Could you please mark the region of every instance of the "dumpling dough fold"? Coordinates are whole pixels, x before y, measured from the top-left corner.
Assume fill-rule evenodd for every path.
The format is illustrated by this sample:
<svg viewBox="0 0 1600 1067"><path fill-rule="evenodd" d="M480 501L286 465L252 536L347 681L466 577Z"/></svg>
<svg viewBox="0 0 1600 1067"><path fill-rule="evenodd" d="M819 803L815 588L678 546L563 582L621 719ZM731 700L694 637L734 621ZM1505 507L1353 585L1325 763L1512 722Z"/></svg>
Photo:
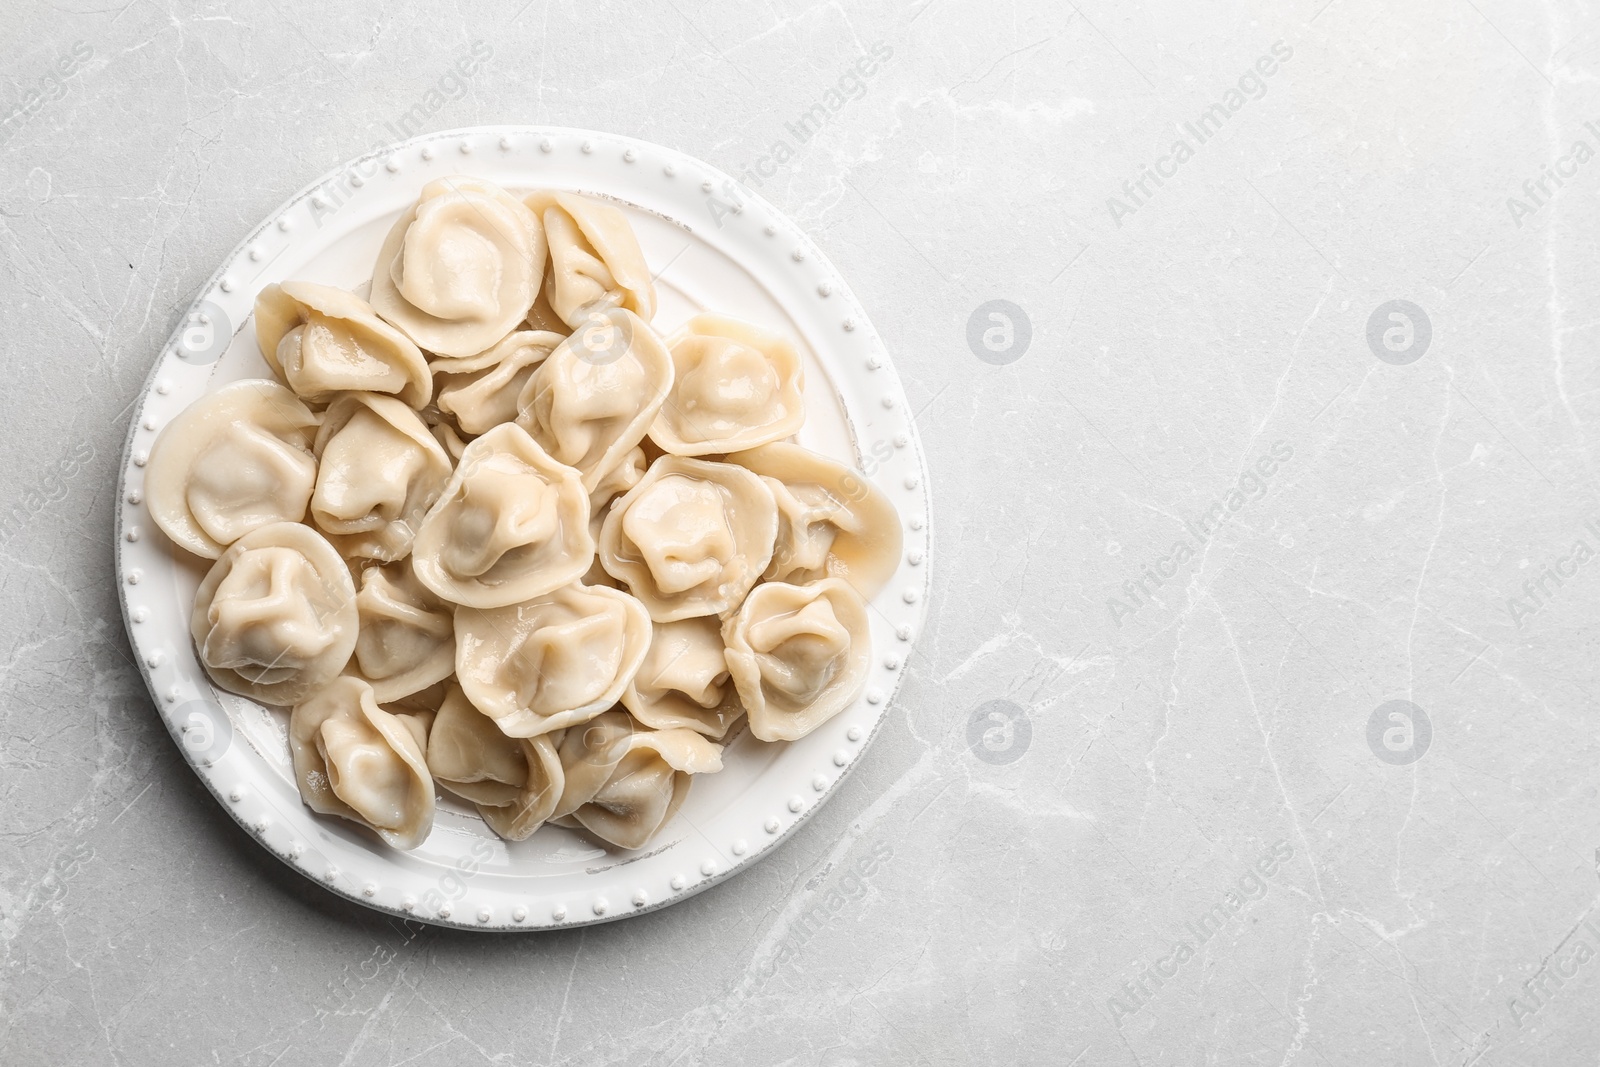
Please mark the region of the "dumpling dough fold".
<svg viewBox="0 0 1600 1067"><path fill-rule="evenodd" d="M310 446L320 420L289 390L275 382L263 379L237 381L199 400L181 412L157 437L148 460L145 484L148 511L158 526L177 545L199 556L216 560L226 547L253 530L278 522L297 522L303 519L314 488L317 468Z"/></svg>
<svg viewBox="0 0 1600 1067"><path fill-rule="evenodd" d="M320 463L310 509L313 521L345 555L389 562L409 554L422 517L439 497L452 470L451 458L416 413L394 398L371 393L342 393L327 409L313 448Z"/></svg>
<svg viewBox="0 0 1600 1067"><path fill-rule="evenodd" d="M589 500L576 471L553 460L516 424L501 424L467 445L459 464L431 511L423 518L413 548L413 567L420 580L438 595L454 603L483 608L500 607L537 597L576 579L590 567L595 549L588 522Z"/></svg>
<svg viewBox="0 0 1600 1067"><path fill-rule="evenodd" d="M724 459L762 476L774 494L779 516L779 528L772 560L762 577L768 580L802 582L826 576L839 577L849 582L863 598L872 599L900 565L903 537L899 516L885 494L859 472L799 446L780 442L729 455Z"/></svg>
<svg viewBox="0 0 1600 1067"><path fill-rule="evenodd" d="M431 832L435 812L435 790L424 755L431 712L390 712L380 708L371 688L358 678L341 676L293 708L290 720L290 745L297 784L304 802L319 813L339 816L372 828L392 847L408 851L421 845Z"/></svg>
<svg viewBox="0 0 1600 1067"><path fill-rule="evenodd" d="M663 450L677 455L698 456L735 452L790 437L801 429L805 415L802 395L804 376L795 347L778 335L726 316L703 314L693 317L668 343L675 369L673 388L654 420L649 435Z"/></svg>
<svg viewBox="0 0 1600 1067"><path fill-rule="evenodd" d="M366 301L343 289L302 281L266 285L255 301L256 337L264 359L298 396L317 404L339 391L361 391L394 395L409 406L416 409L427 403L433 386L425 358L408 337L378 317Z"/></svg>
<svg viewBox="0 0 1600 1067"><path fill-rule="evenodd" d="M442 601L416 578L407 559L384 565L369 564L360 571L360 588L356 598L360 628L349 672L370 683L380 704L405 699L449 677L454 671L455 652L453 606Z"/></svg>
<svg viewBox="0 0 1600 1067"><path fill-rule="evenodd" d="M757 587L736 615L723 622L727 666L747 712L751 733L762 741L791 741L805 736L855 701L865 685L870 659L870 629L866 604L850 585L838 579L825 579L804 586L770 582Z"/></svg>
<svg viewBox="0 0 1600 1067"><path fill-rule="evenodd" d="M564 341L536 368L519 398L517 422L557 460L580 471L586 489L592 490L642 439L673 385L673 363L664 343L648 324L630 311L619 309L597 315Z"/></svg>
<svg viewBox="0 0 1600 1067"><path fill-rule="evenodd" d="M198 588L191 617L191 633L201 661L214 683L227 691L268 703L286 705L298 702L339 675L351 657L358 635L358 614L354 584L344 561L328 542L307 525L285 522L262 527L239 539L217 560Z"/></svg>
<svg viewBox="0 0 1600 1067"><path fill-rule="evenodd" d="M639 722L656 729L688 728L720 742L744 712L727 666L719 621L714 617L697 617L678 621L653 624L652 641L644 662L622 696L622 702Z"/></svg>
<svg viewBox="0 0 1600 1067"><path fill-rule="evenodd" d="M525 198L526 205L541 219L548 243L549 261L544 290L554 313L573 330L582 325L592 313L623 307L647 321L653 318L656 302L651 274L631 225L620 208L599 200L568 192L538 191Z"/></svg>
<svg viewBox="0 0 1600 1067"><path fill-rule="evenodd" d="M724 613L736 608L769 565L778 526L776 505L769 486L742 466L664 455L652 464L641 481L613 504L602 525L598 557L606 571L623 582L644 603L657 623Z"/></svg>
<svg viewBox="0 0 1600 1067"><path fill-rule="evenodd" d="M491 182L457 176L428 182L415 205L400 217L380 249L371 281L373 310L427 351L447 357L466 357L486 350L513 331L528 315L540 288L546 249L543 226L521 201Z"/></svg>
<svg viewBox="0 0 1600 1067"><path fill-rule="evenodd" d="M511 607L486 610L463 607L456 612L457 676L465 695L510 737L532 737L585 722L616 704L643 661L650 641L650 620L643 606L633 597L618 590L572 584Z"/></svg>
<svg viewBox="0 0 1600 1067"><path fill-rule="evenodd" d="M435 377L437 406L441 411L454 417L461 430L470 435L482 434L496 425L513 421L518 413L518 401L524 387L536 368L565 338L564 334L535 331L514 332L485 352L462 359L435 359L431 365Z"/></svg>
<svg viewBox="0 0 1600 1067"><path fill-rule="evenodd" d="M567 730L559 749L565 786L552 818L562 824L579 826L605 841L624 849L640 849L677 813L687 795L692 775L718 772L722 767L720 747L689 729L648 730L640 728L624 711L609 711L586 725Z"/></svg>
<svg viewBox="0 0 1600 1067"><path fill-rule="evenodd" d="M496 833L507 840L520 841L532 835L552 814L565 784L556 748L557 735L543 735L531 738L512 738L505 735L492 719L477 710L457 685L451 685L434 721L428 744L427 761L434 778L450 791L474 803L482 817Z"/></svg>

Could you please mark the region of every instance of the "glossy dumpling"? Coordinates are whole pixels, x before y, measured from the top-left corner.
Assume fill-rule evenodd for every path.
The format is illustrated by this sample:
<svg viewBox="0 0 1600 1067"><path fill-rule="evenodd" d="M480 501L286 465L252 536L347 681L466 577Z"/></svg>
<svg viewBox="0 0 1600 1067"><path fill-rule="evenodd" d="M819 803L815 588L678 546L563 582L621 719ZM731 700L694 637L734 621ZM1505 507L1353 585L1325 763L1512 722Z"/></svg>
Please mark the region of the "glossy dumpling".
<svg viewBox="0 0 1600 1067"><path fill-rule="evenodd" d="M361 391L394 395L414 409L427 403L432 390L431 378L424 356L409 338L379 318L368 303L349 291L308 282L293 281L265 286L255 301L255 325L258 344L267 363L301 397L318 404L339 391Z"/></svg>
<svg viewBox="0 0 1600 1067"><path fill-rule="evenodd" d="M650 436L663 450L677 455L698 456L744 450L791 436L800 430L805 418L802 394L804 379L798 352L784 337L737 320L713 314L696 315L668 342L675 369L673 389L651 425Z"/></svg>
<svg viewBox="0 0 1600 1067"><path fill-rule="evenodd" d="M418 202L403 214L388 235L376 260L372 282L372 305L377 314L409 336L420 348L446 357L464 357L485 351L514 330L527 316L539 291L546 251L543 227L522 202L491 182L457 176L433 181L424 186Z"/></svg>
<svg viewBox="0 0 1600 1067"><path fill-rule="evenodd" d="M744 712L725 660L720 621L714 617L698 617L653 625L652 643L642 665L622 696L622 702L638 721L654 729L686 728L720 741Z"/></svg>
<svg viewBox="0 0 1600 1067"><path fill-rule="evenodd" d="M409 697L448 678L454 671L455 651L453 605L445 603L417 579L407 559L384 565L371 564L362 569L356 601L360 628L349 670L370 683L380 703L389 703Z"/></svg>
<svg viewBox="0 0 1600 1067"><path fill-rule="evenodd" d="M643 448L635 447L626 454L620 462L604 475L589 494L592 521L603 516L608 506L614 499L635 487L643 477L648 467L648 461Z"/></svg>
<svg viewBox="0 0 1600 1067"><path fill-rule="evenodd" d="M590 493L590 533L598 545L604 518L608 514L613 501L638 484L649 465L643 447L636 447L603 477L600 482ZM604 570L597 556L582 580L587 585L606 585L621 589L621 583Z"/></svg>
<svg viewBox="0 0 1600 1067"><path fill-rule="evenodd" d="M319 419L290 390L265 379L238 381L196 401L172 420L152 445L146 469L145 494L152 519L173 542L196 555L215 560L228 545L251 531L270 524L303 520L314 488L317 469L311 447Z"/></svg>
<svg viewBox="0 0 1600 1067"><path fill-rule="evenodd" d="M578 578L589 568L595 550L588 522L589 500L576 471L555 462L517 425L503 423L470 443L436 504L422 521L413 549L413 568L423 583L447 601L477 607L501 607L538 596Z"/></svg>
<svg viewBox="0 0 1600 1067"><path fill-rule="evenodd" d="M436 359L431 365L435 378L437 407L442 411L454 417L461 430L470 435L482 434L496 425L513 421L517 417L519 397L535 369L565 338L564 334L530 331L517 331L483 353L462 359Z"/></svg>
<svg viewBox="0 0 1600 1067"><path fill-rule="evenodd" d="M673 385L673 366L667 347L650 326L628 310L613 310L597 316L560 344L535 370L518 401L518 422L557 460L580 471L586 489L592 490L642 439Z"/></svg>
<svg viewBox="0 0 1600 1067"><path fill-rule="evenodd" d="M552 814L563 788L563 774L552 735L517 739L506 736L491 719L475 708L458 686L452 685L439 708L429 735L427 754L428 767L439 784L476 805L480 814L496 833L507 840L520 841L532 835Z"/></svg>
<svg viewBox="0 0 1600 1067"><path fill-rule="evenodd" d="M727 456L725 461L745 467L767 479L779 509L779 531L772 561L764 575L767 580L805 581L824 576L839 577L849 582L863 598L871 599L899 567L903 540L900 518L888 498L861 473L818 454L792 444L776 443Z"/></svg>
<svg viewBox="0 0 1600 1067"><path fill-rule="evenodd" d="M492 718L509 737L531 737L587 721L616 704L645 657L651 637L649 615L634 597L613 589L572 584L510 607L485 610L463 607L456 612L457 674L462 689L478 709Z"/></svg>
<svg viewBox="0 0 1600 1067"><path fill-rule="evenodd" d="M564 337L572 332L572 328L561 319L550 305L548 297L551 288L547 283L540 287L539 294L527 317L525 328L532 331L541 331L554 332Z"/></svg>
<svg viewBox="0 0 1600 1067"><path fill-rule="evenodd" d="M734 684L747 712L751 733L762 741L789 741L803 737L851 704L864 688L870 661L870 630L866 604L850 585L838 579L824 579L804 586L770 582L756 587L737 614L724 622L725 656Z"/></svg>
<svg viewBox="0 0 1600 1067"><path fill-rule="evenodd" d="M326 540L304 524L284 522L258 528L232 544L215 563L198 588L191 617L191 633L202 663L212 680L222 689L267 703L289 705L298 702L339 675L351 657L357 639L358 617L354 584L344 561Z"/></svg>
<svg viewBox="0 0 1600 1067"><path fill-rule="evenodd" d="M620 580L646 605L655 621L668 622L692 617L724 614L738 606L770 563L778 525L776 505L770 487L742 466L665 455L653 463L641 481L613 504L602 526L598 555L605 570Z"/></svg>
<svg viewBox="0 0 1600 1067"><path fill-rule="evenodd" d="M468 442L450 425L440 421L429 428L435 439L446 452L453 464L459 463Z"/></svg>
<svg viewBox="0 0 1600 1067"><path fill-rule="evenodd" d="M427 840L435 817L435 792L426 759L428 713L394 713L381 709L371 687L360 679L340 676L294 708L289 722L290 745L297 785L306 804L319 813L339 816L373 828L392 848L412 850Z"/></svg>
<svg viewBox="0 0 1600 1067"><path fill-rule="evenodd" d="M439 497L452 471L451 459L415 412L394 398L370 393L348 393L340 395L327 409L314 446L319 463L316 485L310 508L313 521L345 555L391 561L409 554L420 520Z"/></svg>
<svg viewBox="0 0 1600 1067"><path fill-rule="evenodd" d="M565 784L553 818L583 828L604 841L625 849L640 849L677 813L687 795L692 775L721 771L721 747L689 729L648 730L638 727L624 711L609 711L584 726L567 730L559 750Z"/></svg>
<svg viewBox="0 0 1600 1067"><path fill-rule="evenodd" d="M651 275L636 236L625 214L617 206L573 193L542 191L529 195L524 202L541 219L548 244L549 262L545 291L552 311L573 330L585 322L590 312L604 312L621 306L649 321L655 312L655 295Z"/></svg>

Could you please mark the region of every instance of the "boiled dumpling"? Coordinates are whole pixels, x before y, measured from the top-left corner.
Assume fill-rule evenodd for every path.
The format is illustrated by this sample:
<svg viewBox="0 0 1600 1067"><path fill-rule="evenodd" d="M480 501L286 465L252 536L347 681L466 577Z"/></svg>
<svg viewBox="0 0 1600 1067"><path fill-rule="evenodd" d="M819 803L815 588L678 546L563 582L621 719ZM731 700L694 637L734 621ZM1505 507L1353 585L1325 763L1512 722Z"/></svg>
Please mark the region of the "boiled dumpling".
<svg viewBox="0 0 1600 1067"><path fill-rule="evenodd" d="M615 466L604 476L589 494L591 515L591 523L603 517L606 510L614 499L635 487L643 477L648 467L648 461L643 448L635 447ZM598 537L598 528L594 531Z"/></svg>
<svg viewBox="0 0 1600 1067"><path fill-rule="evenodd" d="M359 679L341 676L292 709L289 731L296 780L304 802L318 813L340 816L373 828L390 846L408 851L422 845L431 831L435 810L434 786L423 754L427 746L428 713L393 713L381 709L371 687Z"/></svg>
<svg viewBox="0 0 1600 1067"><path fill-rule="evenodd" d="M447 423L440 422L430 426L430 431L436 440L449 456L453 464L459 463L467 443L455 429Z"/></svg>
<svg viewBox="0 0 1600 1067"><path fill-rule="evenodd" d="M564 785L554 737L512 738L505 735L492 720L474 707L458 686L452 685L440 707L428 739L427 764L436 780L451 791L474 803L487 824L501 837L515 841L525 840L551 816Z"/></svg>
<svg viewBox="0 0 1600 1067"><path fill-rule="evenodd" d="M384 565L369 564L360 572L360 589L356 596L360 629L350 670L370 683L380 704L402 700L447 678L454 672L455 656L453 606L442 601L416 578L408 559Z"/></svg>
<svg viewBox="0 0 1600 1067"><path fill-rule="evenodd" d="M213 681L224 690L269 703L287 705L301 700L339 675L349 660L357 640L358 616L355 588L345 562L325 539L304 524L284 522L258 528L232 544L217 561L198 587L191 618L191 633L201 661Z"/></svg>
<svg viewBox="0 0 1600 1067"><path fill-rule="evenodd" d="M598 556L606 571L622 581L646 605L655 621L665 622L698 616L723 614L738 606L769 564L777 528L777 510L770 488L749 470L728 464L666 455L653 463L639 484L614 503L603 523Z"/></svg>
<svg viewBox="0 0 1600 1067"><path fill-rule="evenodd" d="M632 228L623 212L613 205L573 193L542 191L529 195L524 202L542 220L550 257L545 289L553 312L574 330L587 321L589 313L623 307L647 321L655 314L655 295L650 271Z"/></svg>
<svg viewBox="0 0 1600 1067"><path fill-rule="evenodd" d="M310 510L314 522L345 555L391 561L409 554L421 518L437 500L451 474L451 459L415 412L393 398L370 393L342 394L327 410L314 447L320 464Z"/></svg>
<svg viewBox="0 0 1600 1067"><path fill-rule="evenodd" d="M572 584L513 606L489 610L462 607L456 612L457 676L464 692L477 708L492 718L509 737L532 737L586 721L615 705L644 659L650 640L650 620L643 606L632 596L613 589Z"/></svg>
<svg viewBox="0 0 1600 1067"><path fill-rule="evenodd" d="M404 332L424 350L448 357L464 357L485 351L515 329L528 314L539 291L546 248L542 225L522 202L491 182L456 176L428 182L416 204L402 215L384 242L377 259L372 280L372 305L377 314Z"/></svg>
<svg viewBox="0 0 1600 1067"><path fill-rule="evenodd" d="M265 360L299 396L317 404L339 391L362 391L395 395L414 409L427 403L432 390L431 377L423 355L407 336L380 319L365 301L345 290L301 280L265 286L255 302L256 337Z"/></svg>
<svg viewBox="0 0 1600 1067"><path fill-rule="evenodd" d="M484 433L496 425L513 421L518 413L518 401L524 387L538 365L565 339L565 335L549 332L517 331L483 353L461 359L435 359L431 366L435 376L437 405L441 411L453 416L463 432L473 435Z"/></svg>
<svg viewBox="0 0 1600 1067"><path fill-rule="evenodd" d="M555 312L549 302L550 285L546 282L541 288L533 306L528 315L525 325L526 329L534 331L554 332L564 337L573 331Z"/></svg>
<svg viewBox="0 0 1600 1067"><path fill-rule="evenodd" d="M870 662L870 630L865 601L846 583L838 579L825 579L804 586L770 582L756 587L737 614L724 621L725 656L734 684L747 712L751 734L764 741L790 741L804 736L851 704L864 688Z"/></svg>
<svg viewBox="0 0 1600 1067"><path fill-rule="evenodd" d="M688 729L648 730L639 728L624 711L610 711L584 726L568 730L558 750L564 774L564 790L552 818L564 825L575 825L622 849L639 849L677 813L687 795L692 775L721 771L721 747Z"/></svg>
<svg viewBox="0 0 1600 1067"><path fill-rule="evenodd" d="M578 578L589 568L595 550L588 522L588 497L575 471L554 461L516 424L502 424L470 443L438 502L423 519L413 549L413 566L420 579L440 596L454 603L486 608L509 605L538 596Z"/></svg>
<svg viewBox="0 0 1600 1067"><path fill-rule="evenodd" d="M763 578L799 582L825 576L839 577L849 582L863 598L871 599L895 572L901 559L902 533L899 518L889 499L860 473L797 445L777 443L726 456L726 462L740 465L764 477L778 505L779 529L775 552Z"/></svg>
<svg viewBox="0 0 1600 1067"><path fill-rule="evenodd" d="M665 345L650 326L628 310L614 310L598 316L560 344L535 370L518 401L518 422L557 460L580 471L586 489L591 490L640 443L673 385L673 365Z"/></svg>
<svg viewBox="0 0 1600 1067"><path fill-rule="evenodd" d="M180 547L206 558L217 559L226 547L250 531L273 523L300 521L304 516L314 488L317 468L310 448L319 420L292 392L273 381L248 379L227 386L187 407L164 429L150 450L145 485L149 511L156 524Z"/></svg>
<svg viewBox="0 0 1600 1067"><path fill-rule="evenodd" d="M666 451L678 455L697 456L735 452L795 435L804 421L803 374L799 357L793 346L782 337L737 320L718 315L704 314L693 317L668 343L676 371L672 390L653 422L649 436Z"/></svg>
<svg viewBox="0 0 1600 1067"><path fill-rule="evenodd" d="M687 728L721 741L744 711L728 670L719 620L714 617L698 617L671 622L654 623L652 642L643 664L622 696L622 702L637 720L654 729Z"/></svg>

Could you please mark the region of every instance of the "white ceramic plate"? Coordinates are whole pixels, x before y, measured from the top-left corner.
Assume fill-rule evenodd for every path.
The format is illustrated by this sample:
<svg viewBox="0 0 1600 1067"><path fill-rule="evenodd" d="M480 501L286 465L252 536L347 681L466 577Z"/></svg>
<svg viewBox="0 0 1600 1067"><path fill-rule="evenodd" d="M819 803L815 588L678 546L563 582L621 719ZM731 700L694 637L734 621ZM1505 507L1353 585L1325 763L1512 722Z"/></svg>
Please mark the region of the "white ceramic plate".
<svg viewBox="0 0 1600 1067"><path fill-rule="evenodd" d="M904 394L880 340L843 280L814 244L788 219L702 161L660 146L606 134L559 128L483 127L424 136L372 153L328 175L290 200L234 251L203 291L159 357L133 420L123 461L117 524L117 573L128 631L158 711L186 756L225 810L280 859L340 895L373 908L438 924L485 930L518 930L603 922L671 904L705 888L771 851L824 801L866 750L903 676L922 617L928 580L928 491L923 459ZM394 851L351 822L316 815L302 804L292 777L286 738L287 713L215 690L198 663L187 629L193 594L206 566L170 545L142 503L144 464L158 431L189 403L233 380L271 376L257 349L250 317L255 296L267 283L299 278L365 290L381 239L427 181L457 173L487 178L513 190L556 187L608 197L629 213L656 279L661 306L654 323L666 333L702 309L732 314L791 334L806 357L808 419L799 443L857 466L890 497L905 527L905 553L894 577L872 604L873 669L859 702L797 743L765 745L743 733L725 752L725 771L696 779L682 810L643 851L606 851L578 833L547 826L521 844L501 841L468 806L443 797L429 840L411 852Z"/></svg>

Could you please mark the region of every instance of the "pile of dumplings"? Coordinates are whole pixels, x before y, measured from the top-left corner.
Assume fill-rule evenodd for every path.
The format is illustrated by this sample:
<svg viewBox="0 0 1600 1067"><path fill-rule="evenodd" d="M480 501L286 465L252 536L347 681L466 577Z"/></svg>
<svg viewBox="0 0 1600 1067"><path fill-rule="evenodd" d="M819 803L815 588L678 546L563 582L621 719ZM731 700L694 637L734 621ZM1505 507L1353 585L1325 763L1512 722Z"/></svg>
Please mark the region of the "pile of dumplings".
<svg viewBox="0 0 1600 1067"><path fill-rule="evenodd" d="M853 470L791 443L804 419L802 362L782 335L723 315L697 314L665 338L656 329L654 280L626 215L610 203L561 191L518 196L488 182L459 176L429 183L387 236L374 266L369 296L300 280L268 285L255 300L255 339L276 378L239 381L208 394L169 423L150 450L145 495L153 519L177 547L214 562L196 593L190 630L200 661L218 688L290 710L288 737L299 791L312 810L362 823L395 849L417 848L430 834L440 787L474 805L493 832L515 842L552 822L625 850L643 847L682 805L694 776L721 770L723 746L742 729L765 743L800 739L856 700L871 660L867 603L899 565L900 521L886 498Z"/></svg>

